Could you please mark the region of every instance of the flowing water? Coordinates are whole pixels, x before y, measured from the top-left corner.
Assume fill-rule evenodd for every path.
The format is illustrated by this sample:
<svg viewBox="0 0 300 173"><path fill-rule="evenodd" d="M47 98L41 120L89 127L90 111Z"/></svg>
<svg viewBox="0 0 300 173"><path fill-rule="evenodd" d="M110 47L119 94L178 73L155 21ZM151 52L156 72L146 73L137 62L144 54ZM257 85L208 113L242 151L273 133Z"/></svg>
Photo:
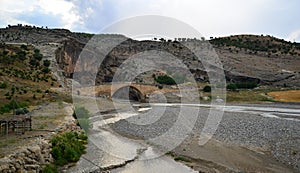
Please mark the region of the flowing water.
<svg viewBox="0 0 300 173"><path fill-rule="evenodd" d="M142 172L146 173L161 172L186 173L190 173L197 172L183 164L175 161L171 158L166 156L161 156L161 153L157 152L149 145L139 140L136 140L119 135L113 132L105 125L116 122L139 114L135 113L125 112L116 114L106 115L105 116L110 118L103 118L103 115L91 117L90 120L93 125L93 134L89 135L89 141L87 149L87 153L82 156L75 166L69 168L67 172L73 173L80 172L100 172L100 170L110 170L115 173L119 172L130 173L138 173ZM137 112L146 111L152 108L140 108Z"/></svg>
<svg viewBox="0 0 300 173"><path fill-rule="evenodd" d="M110 124L126 118L137 116L140 112L152 110L149 106L145 108L141 108L135 112L127 112L92 116L90 119L93 125L93 134L89 135L89 143L87 149L87 153L83 155L78 163L73 167L69 168L67 172L87 172L103 170L109 170L114 173L138 173L142 172L144 173L161 172L184 173L197 172L181 163L175 161L171 158L164 155L162 156L149 145L140 140L136 140L128 137L117 134L109 128L106 124ZM260 115L269 118L281 118L299 122L300 112L299 106L291 107L273 107L254 105L250 106L246 105L231 105L219 107L218 106L212 107L210 105L200 104L186 104L185 107L200 107L204 109L209 109L211 108L219 110L223 110L229 112L242 112ZM157 107L164 106L173 107L182 106L182 104L152 104ZM142 106L138 104L134 106Z"/></svg>

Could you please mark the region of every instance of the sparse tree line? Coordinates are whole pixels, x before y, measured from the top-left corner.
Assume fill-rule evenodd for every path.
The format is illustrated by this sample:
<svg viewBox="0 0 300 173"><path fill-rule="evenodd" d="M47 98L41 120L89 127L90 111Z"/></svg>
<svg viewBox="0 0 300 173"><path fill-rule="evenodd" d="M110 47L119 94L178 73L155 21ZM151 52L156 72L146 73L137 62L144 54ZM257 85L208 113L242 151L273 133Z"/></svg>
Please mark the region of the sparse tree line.
<svg viewBox="0 0 300 173"><path fill-rule="evenodd" d="M51 62L48 60L43 60L42 62L43 56L38 49L31 50L33 46L22 45L18 48L13 48L17 50L10 50L6 48L2 44L2 50L0 50L0 64L3 64L4 67L0 69L0 76L5 76L3 75L29 80L36 82L42 81L49 82L50 78L53 82L56 79L53 79L49 73L50 71L49 66L50 68ZM17 67L19 66L20 68Z"/></svg>
<svg viewBox="0 0 300 173"><path fill-rule="evenodd" d="M215 38L209 41L214 45L228 47L228 50L232 52L236 51L237 54L239 50L245 49L246 50L250 50L249 54L256 54L259 52L267 52L268 57L269 56L273 54L279 56L277 55L281 54L300 55L299 50L300 52L300 43L293 42L295 43L289 42L284 40L269 36L259 36L262 37L256 36L251 36L254 38L250 38L245 36L234 36L236 37L231 37Z"/></svg>
<svg viewBox="0 0 300 173"><path fill-rule="evenodd" d="M41 50L35 49L30 45L12 46L13 45L0 44L0 77L3 79L0 82L0 90L3 95L7 100L11 100L16 97L24 95L29 103L30 99L36 100L40 94L41 98L43 98L50 92L46 89L44 90L31 86L29 82L43 82L47 83L53 87L57 79L54 79L50 73L49 67L52 63L48 60L43 60L43 56L40 51ZM29 83L28 85L23 85L13 84L6 79L6 77L14 78L17 82L20 79L24 80L25 83ZM7 109L6 105L0 113L5 113L11 109ZM31 96L28 94L32 94Z"/></svg>
<svg viewBox="0 0 300 173"><path fill-rule="evenodd" d="M153 39L154 41L169 42L169 43L172 42L177 43L181 42L185 42L200 41L204 41L206 40L205 37L201 37L200 39L196 38L175 38L172 40L173 39L159 38L154 37Z"/></svg>

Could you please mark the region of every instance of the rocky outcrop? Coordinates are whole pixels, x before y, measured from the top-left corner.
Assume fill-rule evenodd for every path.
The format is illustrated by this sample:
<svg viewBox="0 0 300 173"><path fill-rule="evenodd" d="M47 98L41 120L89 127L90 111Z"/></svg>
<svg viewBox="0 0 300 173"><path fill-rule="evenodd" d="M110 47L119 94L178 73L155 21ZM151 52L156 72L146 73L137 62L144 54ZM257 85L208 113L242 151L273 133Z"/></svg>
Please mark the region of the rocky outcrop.
<svg viewBox="0 0 300 173"><path fill-rule="evenodd" d="M11 154L0 159L0 173L12 173L16 172L33 173L38 173L42 171L44 165L54 162L51 153L52 150L50 140L51 136L61 133L66 132L76 132L80 133L84 131L77 125L76 120L72 117L71 113L72 111L70 107L66 107L65 109L70 109L69 114L65 117L65 121L56 128L54 132L51 132L47 135L37 137L27 145L15 151Z"/></svg>
<svg viewBox="0 0 300 173"><path fill-rule="evenodd" d="M12 154L1 159L0 160L0 172L6 173L21 172L28 172L37 173L43 170L42 166L49 163L53 162L53 159L51 153L51 144L46 140L42 138L38 138L32 143L35 143L35 145L30 146L22 148L16 151Z"/></svg>
<svg viewBox="0 0 300 173"><path fill-rule="evenodd" d="M59 66L64 72L64 75L67 77L72 78L73 73L76 65L77 60L85 44L79 42L73 39L68 39L70 40L66 40L63 42L63 46L57 49L55 53L56 55L56 59Z"/></svg>

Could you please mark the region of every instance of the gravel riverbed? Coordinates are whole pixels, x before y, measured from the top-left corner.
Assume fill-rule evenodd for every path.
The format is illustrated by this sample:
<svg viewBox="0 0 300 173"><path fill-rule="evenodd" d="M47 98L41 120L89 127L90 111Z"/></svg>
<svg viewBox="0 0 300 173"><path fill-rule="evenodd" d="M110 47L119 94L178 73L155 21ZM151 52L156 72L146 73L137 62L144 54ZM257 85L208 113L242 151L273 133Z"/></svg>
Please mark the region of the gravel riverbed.
<svg viewBox="0 0 300 173"><path fill-rule="evenodd" d="M300 121L294 120L289 120L277 118L263 117L260 113L234 112L224 112L222 119L213 137L215 139L229 144L233 144L249 148L258 148L263 151L270 152L275 159L283 163L292 167L296 170L300 171ZM143 120L148 121L147 118L154 118L146 114L142 114L123 120L121 120L109 126L117 132L134 137L141 138L147 140L165 134L168 130L174 126L178 118L179 107L174 106L166 107L165 111L154 123L140 125L132 123L138 120ZM208 116L209 110L208 108L191 107L187 108L192 112L199 111L198 116L195 122L193 129L188 138L199 134L203 128ZM275 107L289 108L289 106L277 104L273 105ZM180 129L176 128L176 134L181 137L181 133ZM299 104L290 106L294 109L300 108ZM152 107L159 111L163 107ZM272 109L272 103L265 106ZM263 107L263 104L258 106ZM186 116L189 117L188 112Z"/></svg>

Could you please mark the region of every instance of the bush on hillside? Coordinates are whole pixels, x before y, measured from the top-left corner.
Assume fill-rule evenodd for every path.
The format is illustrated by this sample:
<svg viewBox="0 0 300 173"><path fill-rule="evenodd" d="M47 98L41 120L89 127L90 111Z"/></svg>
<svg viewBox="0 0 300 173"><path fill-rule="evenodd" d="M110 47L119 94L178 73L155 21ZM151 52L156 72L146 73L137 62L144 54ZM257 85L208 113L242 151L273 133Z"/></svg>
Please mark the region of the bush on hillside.
<svg viewBox="0 0 300 173"><path fill-rule="evenodd" d="M43 64L45 67L49 67L51 63L50 60L45 60L44 59Z"/></svg>
<svg viewBox="0 0 300 173"><path fill-rule="evenodd" d="M236 83L237 88L242 89L252 89L258 86L259 85L255 82L244 82L240 83Z"/></svg>
<svg viewBox="0 0 300 173"><path fill-rule="evenodd" d="M85 153L85 146L87 138L86 135L82 134L80 135L76 132L69 132L61 134L52 137L51 141L52 145L52 156L54 159L54 164L60 166L62 166L70 162L74 162L78 161L81 155Z"/></svg>
<svg viewBox="0 0 300 173"><path fill-rule="evenodd" d="M13 100L8 103L2 106L0 106L0 114L7 113L9 113L11 110L16 109L28 107L28 103L26 102L18 102Z"/></svg>
<svg viewBox="0 0 300 173"><path fill-rule="evenodd" d="M155 78L155 81L159 83L159 84L174 85L177 83L170 77L166 75L162 76L157 76L159 77Z"/></svg>
<svg viewBox="0 0 300 173"><path fill-rule="evenodd" d="M232 83L231 83L229 84L228 84L226 88L228 89L226 90L235 91L237 90L237 88L236 84Z"/></svg>
<svg viewBox="0 0 300 173"><path fill-rule="evenodd" d="M57 165L49 164L45 166L43 170L43 173L58 173L58 170L56 166Z"/></svg>
<svg viewBox="0 0 300 173"><path fill-rule="evenodd" d="M3 82L0 84L0 88L3 89L7 88L7 82Z"/></svg>
<svg viewBox="0 0 300 173"><path fill-rule="evenodd" d="M208 85L204 87L203 90L205 92L211 92L211 86L208 86Z"/></svg>

